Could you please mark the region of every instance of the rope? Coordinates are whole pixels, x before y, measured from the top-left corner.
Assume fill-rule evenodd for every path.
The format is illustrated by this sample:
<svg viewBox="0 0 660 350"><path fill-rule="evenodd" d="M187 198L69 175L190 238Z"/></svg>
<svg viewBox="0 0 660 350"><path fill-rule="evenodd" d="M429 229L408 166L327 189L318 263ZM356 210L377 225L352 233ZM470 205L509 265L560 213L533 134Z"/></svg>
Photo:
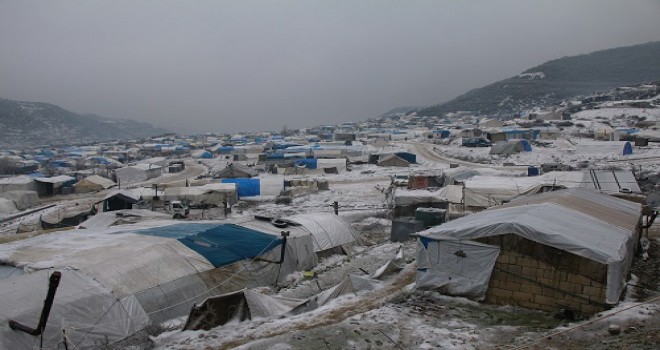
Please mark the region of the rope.
<svg viewBox="0 0 660 350"><path fill-rule="evenodd" d="M542 337L530 343L524 344L520 346L513 348L513 350L516 350L528 348L533 345L540 343L544 339L548 339L564 333L566 333L574 330L597 322L613 316L627 310L639 307L640 306L651 303L657 300L660 300L660 296L657 296L644 302L625 308L604 316L599 317L595 319L573 327L564 330L558 331Z"/></svg>
<svg viewBox="0 0 660 350"><path fill-rule="evenodd" d="M119 300L120 299L115 299L115 300L107 310L99 317L91 328L91 329L87 331L80 341L78 343L79 346L95 328L98 324L112 308Z"/></svg>

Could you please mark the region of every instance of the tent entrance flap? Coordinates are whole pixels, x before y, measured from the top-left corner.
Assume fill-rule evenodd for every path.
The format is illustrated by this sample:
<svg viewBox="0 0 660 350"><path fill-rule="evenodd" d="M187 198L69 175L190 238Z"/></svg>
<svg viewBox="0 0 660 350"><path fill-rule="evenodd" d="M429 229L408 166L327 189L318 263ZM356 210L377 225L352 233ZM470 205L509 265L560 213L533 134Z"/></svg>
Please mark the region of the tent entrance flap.
<svg viewBox="0 0 660 350"><path fill-rule="evenodd" d="M446 294L452 295L463 296L478 300L484 300L493 269L500 252L500 247L469 241L437 240L429 240L425 242L418 242L418 270L416 280L417 288L437 290Z"/></svg>

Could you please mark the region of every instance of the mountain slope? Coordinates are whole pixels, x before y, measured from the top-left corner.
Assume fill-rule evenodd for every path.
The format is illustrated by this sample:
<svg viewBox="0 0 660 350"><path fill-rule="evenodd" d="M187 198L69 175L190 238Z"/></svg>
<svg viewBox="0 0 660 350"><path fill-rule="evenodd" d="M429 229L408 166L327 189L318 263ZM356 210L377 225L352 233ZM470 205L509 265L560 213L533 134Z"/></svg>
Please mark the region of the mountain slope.
<svg viewBox="0 0 660 350"><path fill-rule="evenodd" d="M146 123L141 123L129 120L118 120L89 115L81 115L64 109L58 106L46 103L16 101L0 98L0 146L9 147L45 145L58 145L84 143L117 139L130 139L151 136L167 132L167 130L156 128Z"/></svg>
<svg viewBox="0 0 660 350"><path fill-rule="evenodd" d="M577 56L567 57L550 61L527 70L518 76L503 80L484 87L472 90L448 102L419 110L417 115L430 116L459 111L470 111L480 114L505 115L515 113L523 109L536 106L546 106L558 103L565 99L586 95L622 86L660 80L660 42L652 42L646 44L610 49Z"/></svg>

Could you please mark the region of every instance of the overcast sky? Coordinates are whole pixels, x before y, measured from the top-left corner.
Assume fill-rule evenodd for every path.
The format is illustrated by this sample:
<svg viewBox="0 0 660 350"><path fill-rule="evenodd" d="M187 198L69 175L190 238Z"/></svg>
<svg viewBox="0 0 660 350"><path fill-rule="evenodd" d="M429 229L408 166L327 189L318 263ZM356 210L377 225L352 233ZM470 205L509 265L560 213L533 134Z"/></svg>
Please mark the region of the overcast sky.
<svg viewBox="0 0 660 350"><path fill-rule="evenodd" d="M276 130L363 120L398 106L426 106L446 101L472 89L503 79L549 60L609 48L660 40L660 0L619 1L601 0L508 1L310 1L116 1L46 1L0 0L0 97L28 101L50 102L79 113L92 113L115 118L131 118L180 132L233 132L243 130Z"/></svg>

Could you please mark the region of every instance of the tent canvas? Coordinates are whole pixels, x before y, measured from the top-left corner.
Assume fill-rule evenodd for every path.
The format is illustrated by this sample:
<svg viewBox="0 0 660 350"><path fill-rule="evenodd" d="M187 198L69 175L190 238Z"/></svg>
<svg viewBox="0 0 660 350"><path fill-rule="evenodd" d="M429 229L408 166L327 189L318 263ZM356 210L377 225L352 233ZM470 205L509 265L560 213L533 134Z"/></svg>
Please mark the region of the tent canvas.
<svg viewBox="0 0 660 350"><path fill-rule="evenodd" d="M313 238L315 252L323 251L337 247L344 246L356 243L357 239L351 227L337 216L330 213L308 213L306 214L300 214L287 217L285 219L296 223L304 227L310 233Z"/></svg>

